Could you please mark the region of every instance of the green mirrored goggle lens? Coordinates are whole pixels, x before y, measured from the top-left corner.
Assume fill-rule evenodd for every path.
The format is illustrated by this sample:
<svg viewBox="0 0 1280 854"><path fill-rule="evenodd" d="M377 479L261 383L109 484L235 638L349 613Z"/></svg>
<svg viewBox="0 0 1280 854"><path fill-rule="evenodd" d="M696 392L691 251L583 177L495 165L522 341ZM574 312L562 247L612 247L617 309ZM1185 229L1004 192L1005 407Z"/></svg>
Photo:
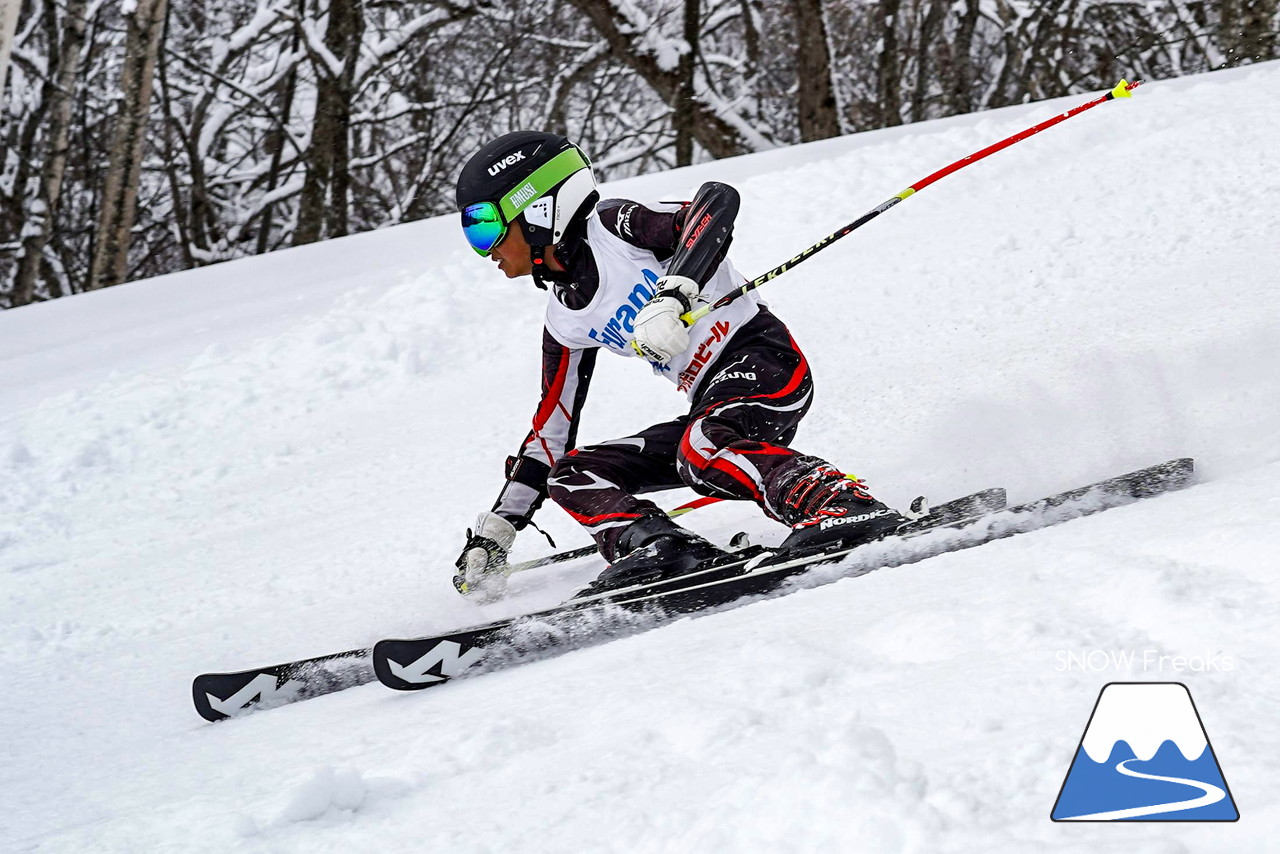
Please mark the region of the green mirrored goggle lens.
<svg viewBox="0 0 1280 854"><path fill-rule="evenodd" d="M507 225L498 206L491 202L482 202L466 206L462 212L462 224L466 238L475 251L482 255L487 255L506 235Z"/></svg>

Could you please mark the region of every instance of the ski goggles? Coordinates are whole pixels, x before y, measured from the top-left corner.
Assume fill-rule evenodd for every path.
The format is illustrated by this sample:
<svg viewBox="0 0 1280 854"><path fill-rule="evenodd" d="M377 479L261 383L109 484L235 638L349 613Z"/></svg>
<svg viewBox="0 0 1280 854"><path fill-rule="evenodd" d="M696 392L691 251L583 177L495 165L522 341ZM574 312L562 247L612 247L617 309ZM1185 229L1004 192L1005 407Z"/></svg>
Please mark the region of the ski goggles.
<svg viewBox="0 0 1280 854"><path fill-rule="evenodd" d="M462 211L462 223L465 236L472 248L480 255L487 256L506 236L513 221L534 202L550 194L561 184L578 171L590 168L590 164L576 147L562 151L497 201L478 202L465 206Z"/></svg>
<svg viewBox="0 0 1280 854"><path fill-rule="evenodd" d="M492 202L481 202L466 206L462 212L462 224L464 233L469 243L477 253L486 256L504 239L508 231L508 224L498 205Z"/></svg>

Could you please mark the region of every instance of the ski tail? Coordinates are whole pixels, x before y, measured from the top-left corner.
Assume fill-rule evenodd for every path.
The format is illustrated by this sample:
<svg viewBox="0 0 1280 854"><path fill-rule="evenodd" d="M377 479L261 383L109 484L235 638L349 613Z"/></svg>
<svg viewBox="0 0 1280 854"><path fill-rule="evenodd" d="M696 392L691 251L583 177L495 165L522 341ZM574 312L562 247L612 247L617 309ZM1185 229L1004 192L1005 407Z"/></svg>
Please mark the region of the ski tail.
<svg viewBox="0 0 1280 854"><path fill-rule="evenodd" d="M432 638L431 644L425 646L415 640L384 640L375 645L373 659L376 676L383 685L399 690L418 690L442 683L459 675L482 657L487 644L510 625L512 621L504 621L499 625Z"/></svg>
<svg viewBox="0 0 1280 854"><path fill-rule="evenodd" d="M1004 511L990 515L983 542L1013 536L1130 504L1184 488L1196 482L1194 460L1190 458L1180 458L1008 508Z"/></svg>
<svg viewBox="0 0 1280 854"><path fill-rule="evenodd" d="M200 674L192 682L192 694L197 713L207 721L215 722L259 709L271 708L372 682L375 676L371 663L372 649L363 648L261 668L236 672Z"/></svg>

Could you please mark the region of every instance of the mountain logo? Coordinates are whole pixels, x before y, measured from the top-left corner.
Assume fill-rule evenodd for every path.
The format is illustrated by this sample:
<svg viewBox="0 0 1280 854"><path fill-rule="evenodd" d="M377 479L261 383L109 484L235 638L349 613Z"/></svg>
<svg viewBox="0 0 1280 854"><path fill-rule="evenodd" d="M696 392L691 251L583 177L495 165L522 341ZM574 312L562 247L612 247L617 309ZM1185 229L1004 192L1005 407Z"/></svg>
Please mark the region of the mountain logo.
<svg viewBox="0 0 1280 854"><path fill-rule="evenodd" d="M1139 683L1108 683L1101 691L1051 813L1053 821L1236 821L1240 817L1188 688L1182 683L1143 682Z"/></svg>

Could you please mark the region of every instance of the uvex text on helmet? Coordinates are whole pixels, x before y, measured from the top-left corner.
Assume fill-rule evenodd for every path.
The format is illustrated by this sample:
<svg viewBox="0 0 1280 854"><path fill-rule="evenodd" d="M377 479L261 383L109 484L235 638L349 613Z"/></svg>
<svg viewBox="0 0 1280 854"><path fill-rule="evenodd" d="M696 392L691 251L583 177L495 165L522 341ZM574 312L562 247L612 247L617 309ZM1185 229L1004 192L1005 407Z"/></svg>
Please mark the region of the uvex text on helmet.
<svg viewBox="0 0 1280 854"><path fill-rule="evenodd" d="M562 240L570 224L595 192L595 181L587 155L565 137L545 132L519 131L501 136L482 147L464 166L457 183L456 200L460 211L468 205L486 201L499 205L505 221L510 224L523 214L526 238L531 246L555 244Z"/></svg>

